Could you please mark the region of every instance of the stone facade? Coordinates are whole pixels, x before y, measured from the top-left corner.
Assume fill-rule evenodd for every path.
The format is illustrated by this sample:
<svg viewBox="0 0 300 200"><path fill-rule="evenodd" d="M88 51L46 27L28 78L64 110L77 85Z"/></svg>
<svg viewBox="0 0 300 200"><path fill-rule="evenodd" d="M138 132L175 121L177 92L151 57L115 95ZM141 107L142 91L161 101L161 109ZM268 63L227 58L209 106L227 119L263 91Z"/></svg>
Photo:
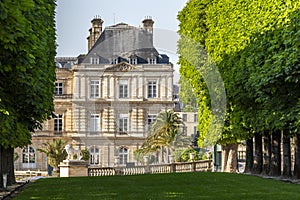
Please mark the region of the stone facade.
<svg viewBox="0 0 300 200"><path fill-rule="evenodd" d="M198 118L198 112L187 112L181 111L176 113L178 113L178 114L182 119L184 123L184 132L186 136L195 136L197 134Z"/></svg>
<svg viewBox="0 0 300 200"><path fill-rule="evenodd" d="M86 149L91 153L89 166L97 166L110 167L115 165L116 159L119 165L134 164L139 164L134 158L133 153L144 141L149 132L148 127L161 110L173 109L173 66L166 55L159 54L153 46L153 20L149 18L145 19L141 28L130 26L123 23L107 27L102 31L102 19L97 18L92 20L92 26L88 40L89 51L87 55L81 55L76 58L57 58L55 98L54 99L56 117L45 122L42 130L33 133L32 143L29 147L16 150L20 158L15 162L15 169L40 169L44 171L47 167L46 156L36 150L42 147L42 143L47 141L51 142L53 138L61 138L65 140L75 148Z"/></svg>

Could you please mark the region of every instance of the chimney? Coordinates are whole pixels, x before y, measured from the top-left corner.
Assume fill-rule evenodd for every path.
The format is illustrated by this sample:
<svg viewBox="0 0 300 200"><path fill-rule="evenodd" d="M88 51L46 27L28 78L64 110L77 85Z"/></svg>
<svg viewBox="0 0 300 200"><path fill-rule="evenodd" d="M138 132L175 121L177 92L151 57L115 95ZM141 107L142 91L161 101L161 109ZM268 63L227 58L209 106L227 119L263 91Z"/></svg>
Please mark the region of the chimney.
<svg viewBox="0 0 300 200"><path fill-rule="evenodd" d="M102 20L100 16L95 16L93 20L91 21L92 25L92 26L89 30L90 35L87 37L88 43L88 52L91 49L96 42L97 40L100 36L102 32L102 25L104 21Z"/></svg>
<svg viewBox="0 0 300 200"><path fill-rule="evenodd" d="M153 27L154 21L153 21L151 16L146 16L144 20L142 22L142 29L143 29L149 33L150 39L151 44L153 45Z"/></svg>
<svg viewBox="0 0 300 200"><path fill-rule="evenodd" d="M142 28L152 34L153 34L153 27L154 21L153 21L151 16L146 16L144 20L142 22Z"/></svg>

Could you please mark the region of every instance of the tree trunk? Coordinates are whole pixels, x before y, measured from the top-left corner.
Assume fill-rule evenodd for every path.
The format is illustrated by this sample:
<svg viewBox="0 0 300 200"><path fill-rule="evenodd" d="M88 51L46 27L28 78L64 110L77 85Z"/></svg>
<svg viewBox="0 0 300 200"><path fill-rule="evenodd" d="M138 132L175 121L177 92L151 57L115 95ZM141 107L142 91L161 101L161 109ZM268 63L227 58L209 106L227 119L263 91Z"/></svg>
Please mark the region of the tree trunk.
<svg viewBox="0 0 300 200"><path fill-rule="evenodd" d="M271 157L270 172L270 176L280 176L281 174L281 132L279 131L275 131L277 132L273 132L272 137L272 145L271 149L272 153Z"/></svg>
<svg viewBox="0 0 300 200"><path fill-rule="evenodd" d="M262 165L263 161L262 152L262 135L258 133L257 132L254 136L255 140L255 148L254 163L252 173L256 174L260 174L262 171Z"/></svg>
<svg viewBox="0 0 300 200"><path fill-rule="evenodd" d="M250 173L252 171L253 165L253 139L251 138L252 139L247 139L246 142L246 160L245 169L245 173Z"/></svg>
<svg viewBox="0 0 300 200"><path fill-rule="evenodd" d="M300 179L300 135L298 134L296 134L295 137L295 154L294 159L295 157L294 166L294 174L293 174L296 179Z"/></svg>
<svg viewBox="0 0 300 200"><path fill-rule="evenodd" d="M10 147L9 148L5 148L2 146L0 146L0 188L4 189L3 188L3 174L7 174L7 186L9 186L16 183L14 173L14 158L13 153L14 155L14 149Z"/></svg>
<svg viewBox="0 0 300 200"><path fill-rule="evenodd" d="M3 188L3 170L2 166L4 162L3 159L3 149L2 151L3 148L0 144L0 192Z"/></svg>
<svg viewBox="0 0 300 200"><path fill-rule="evenodd" d="M222 171L225 172L236 173L237 169L237 157L238 145L236 144L229 144L231 145L222 146Z"/></svg>
<svg viewBox="0 0 300 200"><path fill-rule="evenodd" d="M288 130L284 130L283 133L283 169L282 176L290 178L292 176L291 167L291 158L290 135Z"/></svg>
<svg viewBox="0 0 300 200"><path fill-rule="evenodd" d="M227 166L228 158L228 153L229 155L228 150L229 152L228 146L223 146L222 144L222 157L221 161L222 161L221 167L221 171L224 172L228 172Z"/></svg>
<svg viewBox="0 0 300 200"><path fill-rule="evenodd" d="M263 167L262 174L264 175L268 175L270 171L271 155L271 135L268 133L266 133L263 138Z"/></svg>
<svg viewBox="0 0 300 200"><path fill-rule="evenodd" d="M14 148L10 147L8 150L8 173L9 171L8 176L8 185L11 185L16 184L15 176L14 171Z"/></svg>

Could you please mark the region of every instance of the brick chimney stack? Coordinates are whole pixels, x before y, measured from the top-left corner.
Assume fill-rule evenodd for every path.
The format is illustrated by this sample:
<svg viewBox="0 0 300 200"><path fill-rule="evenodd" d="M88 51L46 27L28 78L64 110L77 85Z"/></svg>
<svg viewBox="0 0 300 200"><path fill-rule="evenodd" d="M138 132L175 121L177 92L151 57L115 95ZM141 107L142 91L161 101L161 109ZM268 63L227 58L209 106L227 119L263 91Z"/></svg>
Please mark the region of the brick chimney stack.
<svg viewBox="0 0 300 200"><path fill-rule="evenodd" d="M97 40L100 36L102 32L102 26L104 21L102 20L100 16L95 16L93 20L91 21L92 25L92 26L89 30L90 35L87 37L88 43L88 52L91 49L96 42Z"/></svg>

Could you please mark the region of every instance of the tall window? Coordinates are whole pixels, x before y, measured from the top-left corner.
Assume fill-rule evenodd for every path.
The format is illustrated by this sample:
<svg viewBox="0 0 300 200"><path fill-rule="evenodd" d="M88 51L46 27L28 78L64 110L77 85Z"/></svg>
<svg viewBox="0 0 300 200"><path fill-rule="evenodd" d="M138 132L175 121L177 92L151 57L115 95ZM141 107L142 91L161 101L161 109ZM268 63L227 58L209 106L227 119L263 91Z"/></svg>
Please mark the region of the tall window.
<svg viewBox="0 0 300 200"><path fill-rule="evenodd" d="M155 81L148 81L148 98L156 98L157 96L157 82Z"/></svg>
<svg viewBox="0 0 300 200"><path fill-rule="evenodd" d="M183 122L187 122L187 114L183 114L182 117Z"/></svg>
<svg viewBox="0 0 300 200"><path fill-rule="evenodd" d="M90 131L93 132L99 132L100 130L100 118L99 114L91 114L90 125Z"/></svg>
<svg viewBox="0 0 300 200"><path fill-rule="evenodd" d="M123 132L127 132L128 130L128 123L129 125L128 120L128 114L121 114L119 118L119 131Z"/></svg>
<svg viewBox="0 0 300 200"><path fill-rule="evenodd" d="M62 95L63 93L63 83L61 82L56 82L55 85L55 95Z"/></svg>
<svg viewBox="0 0 300 200"><path fill-rule="evenodd" d="M99 148L98 148L94 146L89 150L90 154L90 164L95 165L100 164L100 152Z"/></svg>
<svg viewBox="0 0 300 200"><path fill-rule="evenodd" d="M90 97L93 98L98 98L100 95L99 90L100 92L100 83L101 82L97 81L92 80L90 84Z"/></svg>
<svg viewBox="0 0 300 200"><path fill-rule="evenodd" d="M148 126L146 127L149 131L151 127L151 126L154 122L156 118L156 115L150 114L148 116Z"/></svg>
<svg viewBox="0 0 300 200"><path fill-rule="evenodd" d="M55 118L54 119L54 131L57 132L61 132L62 130L63 116L62 114L57 114Z"/></svg>
<svg viewBox="0 0 300 200"><path fill-rule="evenodd" d="M194 122L197 122L198 121L198 117L197 114L194 114Z"/></svg>
<svg viewBox="0 0 300 200"><path fill-rule="evenodd" d="M119 98L128 98L128 81L126 80L120 80L119 83Z"/></svg>
<svg viewBox="0 0 300 200"><path fill-rule="evenodd" d="M120 161L120 165L126 165L126 164L128 160L128 149L123 147L119 149L119 155Z"/></svg>
<svg viewBox="0 0 300 200"><path fill-rule="evenodd" d="M22 158L22 162L25 163L35 163L35 150L31 147L27 147L23 149Z"/></svg>

